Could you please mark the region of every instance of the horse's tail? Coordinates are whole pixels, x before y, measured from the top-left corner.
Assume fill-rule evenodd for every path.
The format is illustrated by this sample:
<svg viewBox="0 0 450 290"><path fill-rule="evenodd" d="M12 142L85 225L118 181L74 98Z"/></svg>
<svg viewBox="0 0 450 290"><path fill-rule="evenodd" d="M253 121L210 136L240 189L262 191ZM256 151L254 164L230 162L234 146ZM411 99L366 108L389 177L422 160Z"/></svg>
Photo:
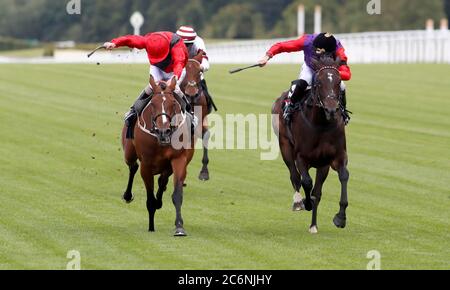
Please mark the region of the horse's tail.
<svg viewBox="0 0 450 290"><path fill-rule="evenodd" d="M290 124L287 124L280 117L283 113L282 112L283 108L282 107L282 102L286 99L288 92L284 92L274 103L272 107L272 125L274 130L279 138L280 138L280 127L283 127L284 135L288 140L291 145L294 146L294 140Z"/></svg>
<svg viewBox="0 0 450 290"><path fill-rule="evenodd" d="M280 122L279 123L280 118L279 117L281 112L280 109L280 104L283 98L283 94L282 96L275 100L275 101L272 106L271 112L272 116L272 127L278 138L279 138Z"/></svg>

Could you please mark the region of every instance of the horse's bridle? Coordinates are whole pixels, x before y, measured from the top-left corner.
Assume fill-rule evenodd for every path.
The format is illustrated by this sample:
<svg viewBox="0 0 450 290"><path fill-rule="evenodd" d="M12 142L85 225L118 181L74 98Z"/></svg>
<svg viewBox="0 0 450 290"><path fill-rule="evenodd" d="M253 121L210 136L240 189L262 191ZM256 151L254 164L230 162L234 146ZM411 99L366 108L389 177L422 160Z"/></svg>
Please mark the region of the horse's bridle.
<svg viewBox="0 0 450 290"><path fill-rule="evenodd" d="M192 105L196 105L195 104L198 99L200 95L201 96L203 92L202 86L198 83L195 81L189 81L188 83L187 81L186 87L193 87L194 88L196 87L198 90L197 94L193 96L185 95L189 97ZM201 66L201 63L198 61L194 59L190 59L187 61L196 63ZM186 90L186 88L185 87L185 92Z"/></svg>
<svg viewBox="0 0 450 290"><path fill-rule="evenodd" d="M339 74L340 74L339 70L336 67L332 66L325 66L321 68L315 73L314 79L314 83L312 89L312 96L315 102L314 105L319 107L323 109L325 108L325 105L324 105L322 100L319 95L319 91L318 89L320 86L318 75L324 70L329 69L334 70ZM340 105L341 102L340 97L338 94L337 100Z"/></svg>
<svg viewBox="0 0 450 290"><path fill-rule="evenodd" d="M182 126L185 121L186 117L183 113L181 109L181 105L177 102L176 103L180 106L180 110L183 117L183 121L177 125L175 125L171 122L176 115L176 113L172 116L166 113L161 113L153 117L151 121L152 125L150 129L147 129L147 125L143 117L144 111L152 104L151 100L147 105L142 112L141 117L144 125L141 125L141 123L138 119L138 125L141 130L158 139L158 140L162 145L166 145L170 144L172 134L181 126ZM157 120L162 117L168 118L170 125L169 129L165 132L161 132L157 127ZM156 95L168 96L172 96L175 94L171 93L160 92L158 93L154 93L154 97Z"/></svg>

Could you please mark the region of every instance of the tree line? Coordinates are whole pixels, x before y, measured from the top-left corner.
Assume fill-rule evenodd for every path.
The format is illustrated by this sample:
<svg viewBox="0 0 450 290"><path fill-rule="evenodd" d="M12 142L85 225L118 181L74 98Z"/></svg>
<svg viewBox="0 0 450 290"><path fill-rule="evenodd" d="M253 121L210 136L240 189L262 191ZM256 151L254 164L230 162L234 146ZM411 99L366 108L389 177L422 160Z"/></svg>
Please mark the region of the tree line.
<svg viewBox="0 0 450 290"><path fill-rule="evenodd" d="M338 33L385 30L424 29L426 19L431 18L437 22L445 16L450 17L450 0L381 0L381 15L371 15L367 13L368 0L198 0L80 0L81 14L68 15L66 7L70 0L0 0L0 36L22 39L33 39L44 41L74 40L78 42L101 42L133 31L129 21L130 15L135 11L140 11L146 18L141 31L146 32L162 30L175 31L179 25L193 25L201 35L207 38L228 39L239 39L295 36L297 31L297 6L301 3L305 5L307 13L306 31L312 33L314 5L323 5L323 30Z"/></svg>

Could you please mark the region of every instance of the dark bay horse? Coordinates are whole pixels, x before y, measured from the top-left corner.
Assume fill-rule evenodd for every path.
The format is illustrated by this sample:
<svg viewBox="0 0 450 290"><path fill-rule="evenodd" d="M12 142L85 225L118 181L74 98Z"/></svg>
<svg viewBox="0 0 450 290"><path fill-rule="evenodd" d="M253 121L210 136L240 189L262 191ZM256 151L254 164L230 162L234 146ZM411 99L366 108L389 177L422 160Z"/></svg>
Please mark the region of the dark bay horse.
<svg viewBox="0 0 450 290"><path fill-rule="evenodd" d="M279 122L274 122L274 129L278 134L280 147L283 159L289 170L292 184L295 190L293 209L297 211L304 209L312 211L312 221L309 231L314 234L318 232L317 221L317 213L322 194L322 187L328 175L330 167L337 171L341 185L340 211L333 219L334 224L339 228L346 228L346 209L348 205L347 192L347 185L349 178L349 172L347 168L348 159L346 146L345 125L339 110L340 101L340 86L341 80L338 68L341 60L326 56L313 62L313 68L316 72L313 86L308 98L300 105L300 109L293 116L291 126L287 126L282 117L282 103L288 93L284 93L275 103L271 112L277 116ZM314 187L308 170L313 167L317 169ZM301 186L303 187L306 197L302 200L300 193Z"/></svg>
<svg viewBox="0 0 450 290"><path fill-rule="evenodd" d="M198 178L203 181L206 181L210 179L208 167L209 162L208 149L208 143L210 136L208 128L208 121L207 117L210 112L208 110L208 104L206 95L201 86L201 77L202 73L201 68L201 62L204 54L201 50L194 58L189 60L186 66L186 75L180 87L190 101L191 105L195 108L194 112L197 116L198 120L202 122L201 131L201 136L203 144L203 154L202 163L203 165ZM200 132L196 132L195 136L200 137Z"/></svg>
<svg viewBox="0 0 450 290"><path fill-rule="evenodd" d="M182 111L181 106L174 97L174 91L176 87L176 79L172 78L168 83L161 82L157 85L151 75L150 84L154 93L151 101L139 116L134 129L134 140L126 139L126 126L122 131L122 142L126 163L129 167L129 179L127 188L122 198L128 203L133 201L132 187L134 177L139 167L138 159L141 167L141 173L147 192L147 208L149 215L149 231L155 231L154 221L155 211L162 208L162 198L170 177L173 173L174 191L171 199L176 209L175 236L186 236L181 213L183 198L183 186L187 173L187 167L193 156L194 152L193 146L184 146L179 149L174 149L173 143L175 134L181 132L181 142L189 141L193 144L193 138L190 132L190 122L186 120L186 116ZM154 175L160 175L158 181L158 190L155 199L154 190Z"/></svg>

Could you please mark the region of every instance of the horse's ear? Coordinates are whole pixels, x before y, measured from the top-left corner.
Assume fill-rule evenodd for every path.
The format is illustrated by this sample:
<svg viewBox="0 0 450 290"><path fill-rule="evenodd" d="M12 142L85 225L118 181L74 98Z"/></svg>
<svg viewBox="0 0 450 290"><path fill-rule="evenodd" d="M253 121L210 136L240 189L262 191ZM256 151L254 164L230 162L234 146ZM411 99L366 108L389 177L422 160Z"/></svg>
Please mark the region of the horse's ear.
<svg viewBox="0 0 450 290"><path fill-rule="evenodd" d="M153 91L157 91L159 88L159 87L156 83L153 76L151 75L150 74L150 78L149 82L151 87L152 87Z"/></svg>
<svg viewBox="0 0 450 290"><path fill-rule="evenodd" d="M177 83L177 77L175 76L173 76L170 80L168 84L170 86L168 87L170 91L175 91Z"/></svg>

